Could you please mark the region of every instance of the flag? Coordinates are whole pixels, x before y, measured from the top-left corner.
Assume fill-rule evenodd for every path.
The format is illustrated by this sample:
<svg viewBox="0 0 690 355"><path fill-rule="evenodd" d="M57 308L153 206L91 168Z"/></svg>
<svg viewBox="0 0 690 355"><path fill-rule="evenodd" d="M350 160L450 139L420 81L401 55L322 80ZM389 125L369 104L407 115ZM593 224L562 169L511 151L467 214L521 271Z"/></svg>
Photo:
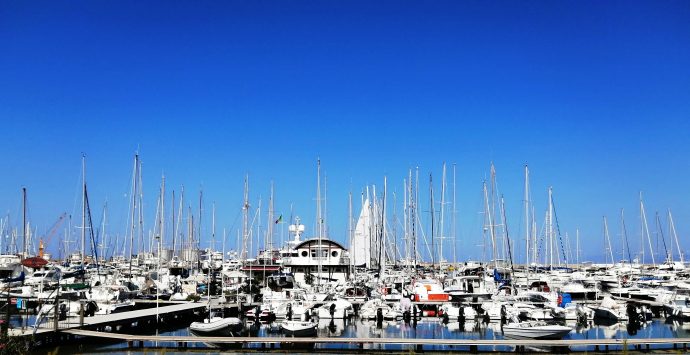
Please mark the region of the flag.
<svg viewBox="0 0 690 355"><path fill-rule="evenodd" d="M275 224L277 224L281 222L282 222L282 218L283 220L282 213L277 220L276 219Z"/></svg>

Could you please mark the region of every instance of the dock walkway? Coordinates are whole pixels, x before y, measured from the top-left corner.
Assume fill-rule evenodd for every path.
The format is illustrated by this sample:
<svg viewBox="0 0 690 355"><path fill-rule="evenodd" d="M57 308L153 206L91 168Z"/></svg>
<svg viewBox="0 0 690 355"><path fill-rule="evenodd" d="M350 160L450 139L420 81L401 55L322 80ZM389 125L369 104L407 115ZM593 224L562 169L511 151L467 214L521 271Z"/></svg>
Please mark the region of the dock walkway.
<svg viewBox="0 0 690 355"><path fill-rule="evenodd" d="M157 317L165 317L174 316L191 312L202 309L207 307L208 303L191 303L187 302L178 304L117 313L102 315L95 315L91 317L83 317L83 321L79 318L69 318L65 321L60 321L56 330L65 331L80 328L95 328L128 324L144 320L153 319ZM36 329L33 327L28 327L24 329L16 328L9 329L9 336L23 336L35 334L38 335L56 331L54 318L47 319Z"/></svg>
<svg viewBox="0 0 690 355"><path fill-rule="evenodd" d="M516 347L518 351L523 351L527 347L595 347L595 351L606 351L618 348L627 350L631 347L638 350L649 349L651 345L687 350L687 344L690 343L690 338L659 338L637 339L578 339L556 340L524 339L442 339L378 338L333 338L311 337L228 337L136 335L102 332L79 329L72 329L63 331L70 335L126 341L130 347L135 346L143 347L143 342L172 343L180 347L185 343L234 344L346 344L356 345L361 349L365 344L372 345L405 345L421 350L423 346L439 346L452 347L458 351L457 347L467 347L469 351L476 351L478 346L499 346Z"/></svg>

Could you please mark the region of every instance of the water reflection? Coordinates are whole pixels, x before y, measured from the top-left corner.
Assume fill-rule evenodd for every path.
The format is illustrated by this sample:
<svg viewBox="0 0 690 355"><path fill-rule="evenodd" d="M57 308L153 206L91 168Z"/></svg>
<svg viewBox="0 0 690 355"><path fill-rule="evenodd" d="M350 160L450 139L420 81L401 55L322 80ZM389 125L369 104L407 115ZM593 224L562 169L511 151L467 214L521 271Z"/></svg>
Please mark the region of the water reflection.
<svg viewBox="0 0 690 355"><path fill-rule="evenodd" d="M329 338L389 338L412 339L504 339L500 322L485 323L472 321L443 323L440 319L428 318L417 322L387 321L380 322L355 319L344 320L318 319L317 331L318 337ZM671 321L652 320L644 322L569 324L575 328L563 339L612 339L657 338L690 337L690 323ZM279 322L263 323L248 322L240 335L256 337L284 337ZM82 346L81 351L91 351L118 350L126 347L125 343L94 344ZM400 350L415 350L415 345L377 344L379 345L364 344L363 349ZM190 335L188 327L162 329L157 332L161 335ZM334 349L357 348L357 344L309 344L310 347ZM478 351L515 351L514 347L496 346L494 347L479 347ZM541 352L545 351L558 352L564 349L540 348L526 348L527 351ZM448 346L423 346L429 350L454 350ZM207 347L214 344L193 343L188 345L190 348ZM158 343L156 346L176 348L176 343ZM593 350L592 346L572 347L572 350ZM155 329L141 334L156 334ZM262 345L252 344L252 348L260 349Z"/></svg>

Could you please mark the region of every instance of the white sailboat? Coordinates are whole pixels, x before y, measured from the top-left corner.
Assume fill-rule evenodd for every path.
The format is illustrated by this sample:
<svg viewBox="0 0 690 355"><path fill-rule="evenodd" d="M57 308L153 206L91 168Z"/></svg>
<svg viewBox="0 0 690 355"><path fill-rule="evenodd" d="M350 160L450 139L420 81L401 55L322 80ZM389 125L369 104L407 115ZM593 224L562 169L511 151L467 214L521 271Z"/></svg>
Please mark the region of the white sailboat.
<svg viewBox="0 0 690 355"><path fill-rule="evenodd" d="M355 227L354 236L351 243L350 249L352 252L353 264L356 266L366 266L367 268L371 267L371 254L372 232L372 225L371 206L368 197L363 201L361 212Z"/></svg>

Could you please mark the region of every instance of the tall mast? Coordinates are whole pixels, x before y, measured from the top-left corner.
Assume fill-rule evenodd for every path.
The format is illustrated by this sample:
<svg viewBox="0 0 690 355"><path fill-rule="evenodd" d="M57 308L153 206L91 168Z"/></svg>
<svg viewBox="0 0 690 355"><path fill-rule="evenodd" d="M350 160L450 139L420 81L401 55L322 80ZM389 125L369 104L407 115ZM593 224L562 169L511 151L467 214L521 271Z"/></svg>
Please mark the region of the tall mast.
<svg viewBox="0 0 690 355"><path fill-rule="evenodd" d="M171 226L173 230L172 237L172 243L171 250L172 248L171 255L170 253L171 259L175 254L175 242L177 234L177 228L175 218L175 191L173 188L172 195L172 210L171 212L172 222Z"/></svg>
<svg viewBox="0 0 690 355"><path fill-rule="evenodd" d="M439 263L439 267L441 270L444 261L443 246L445 241L444 228L445 203L446 181L446 165L444 161L442 170L441 193L440 213L439 228L439 240L438 247Z"/></svg>
<svg viewBox="0 0 690 355"><path fill-rule="evenodd" d="M215 201L213 201L212 204L212 227L211 246L211 251L215 251ZM211 262L212 261L209 254L209 262Z"/></svg>
<svg viewBox="0 0 690 355"><path fill-rule="evenodd" d="M82 218L81 241L81 264L83 269L86 257L85 252L86 230L86 182L85 175L86 177L85 166L85 154L82 154Z"/></svg>
<svg viewBox="0 0 690 355"><path fill-rule="evenodd" d="M457 225L456 194L456 165L457 164L453 163L453 189L452 212L452 235L453 251L452 249L453 255L453 264L457 263L456 253L457 247Z"/></svg>
<svg viewBox="0 0 690 355"><path fill-rule="evenodd" d="M670 209L668 209L668 213L669 227L670 231L674 237L674 238L681 263L684 264L684 258L679 243L678 238Z"/></svg>
<svg viewBox="0 0 690 355"><path fill-rule="evenodd" d="M410 219L412 220L412 256L414 259L414 266L415 272L417 269L417 203L419 200L419 167L417 167L415 174L414 202L411 202L412 208L412 214ZM410 181L410 189L412 189L411 183ZM412 192L410 192L410 196L412 196Z"/></svg>
<svg viewBox="0 0 690 355"><path fill-rule="evenodd" d="M383 278L384 273L386 270L386 198L387 180L385 176L383 178L383 200L381 203L383 210L381 213L381 231L379 245L379 279Z"/></svg>
<svg viewBox="0 0 690 355"><path fill-rule="evenodd" d="M274 224L276 224L277 220L274 220L274 184L271 180L271 188L269 200L267 229L265 246L268 248L266 248L270 253L270 259L272 265L273 263L273 244Z"/></svg>
<svg viewBox="0 0 690 355"><path fill-rule="evenodd" d="M409 251L410 253L410 247L409 249L410 244L409 231L409 222L410 224L409 218L408 193L409 195L408 188L408 181L405 179L403 179L404 191L403 198L403 214L404 224L403 222L404 229L403 233L404 237L404 241L405 249L404 247L405 256L404 258L406 266L409 265L410 256Z"/></svg>
<svg viewBox="0 0 690 355"><path fill-rule="evenodd" d="M507 248L508 255L511 271L515 272L514 271L514 267L513 263L512 252L509 233L507 223L507 217L505 211L505 205L503 195L501 195L500 200L501 213L502 219L502 223L504 227L505 235L505 241Z"/></svg>
<svg viewBox="0 0 690 355"><path fill-rule="evenodd" d="M317 217L318 239L318 251L317 251L318 269L317 271L318 279L317 283L320 287L321 283L322 259L322 238L323 222L321 212L321 208L320 173L320 159L317 159L317 194L316 198L317 202Z"/></svg>
<svg viewBox="0 0 690 355"><path fill-rule="evenodd" d="M203 188L201 188L199 192L199 209L198 226L198 230L197 235L196 244L194 249L198 250L199 249L202 236L202 226L203 204Z"/></svg>
<svg viewBox="0 0 690 355"><path fill-rule="evenodd" d="M105 261L105 241L107 234L106 235L107 217L107 206L108 204L107 199L104 205L102 218L101 233L102 235L100 247L101 251L101 256Z"/></svg>
<svg viewBox="0 0 690 355"><path fill-rule="evenodd" d="M353 216L352 215L352 191L350 191L348 197L348 232L349 244L352 249L353 254L354 252L354 248L353 243L354 241L352 223ZM350 259L350 274L352 274L354 270L354 254Z"/></svg>
<svg viewBox="0 0 690 355"><path fill-rule="evenodd" d="M577 264L580 265L580 228L575 228L575 257L577 260Z"/></svg>
<svg viewBox="0 0 690 355"><path fill-rule="evenodd" d="M628 242L627 233L627 229L625 224L624 213L624 209L621 209L621 220L622 236L624 241L624 245L625 245L627 250L630 267L632 270L632 259L630 249Z"/></svg>
<svg viewBox="0 0 690 355"><path fill-rule="evenodd" d="M244 192L243 215L243 224L242 235L243 237L242 242L243 242L241 254L241 260L245 261L247 257L247 251L249 239L248 213L249 209L248 190L249 189L248 182L248 173L245 177L244 186Z"/></svg>
<svg viewBox="0 0 690 355"><path fill-rule="evenodd" d="M22 187L22 203L23 215L22 219L23 223L23 249L22 254L20 258L21 258L22 261L27 255L27 217L26 219L27 213L27 198L26 187Z"/></svg>
<svg viewBox="0 0 690 355"><path fill-rule="evenodd" d="M434 242L434 227L435 223L434 216L434 207L433 188L433 184L432 175L430 172L429 177L429 191L430 205L431 227L431 249L432 267L432 271L435 267L435 251L436 253Z"/></svg>
<svg viewBox="0 0 690 355"><path fill-rule="evenodd" d="M486 261L486 232L488 231L490 236L490 240L492 245L492 259L495 259L495 247L494 249L495 242L492 225L493 224L492 217L490 212L490 208L488 194L487 182L483 180L482 187L484 198L484 221L485 225L483 229L484 233L482 234L484 239L482 245L482 258L485 263Z"/></svg>
<svg viewBox="0 0 690 355"><path fill-rule="evenodd" d="M138 257L140 259L143 248L144 233L143 196L143 173L142 175L143 165L140 159L139 163L138 174L138 187L139 207L138 212L139 236L139 240Z"/></svg>
<svg viewBox="0 0 690 355"><path fill-rule="evenodd" d="M645 232L647 234L646 235L652 260L652 264L655 266L656 264L654 255L652 247L651 240L650 236L647 222L646 215L642 198L642 192L640 192L640 211L642 222L643 231L642 236L643 238L642 243L644 243ZM642 244L642 248L644 251L644 244Z"/></svg>
<svg viewBox="0 0 690 355"><path fill-rule="evenodd" d="M529 272L530 256L530 235L529 231L530 229L529 206L529 171L528 166L529 165L525 164L524 169L524 206L525 228L526 250L526 263L528 272Z"/></svg>
<svg viewBox="0 0 690 355"><path fill-rule="evenodd" d="M161 210L160 223L159 232L160 230L159 251L158 260L160 265L161 257L161 248L164 242L165 230L165 175L162 176L161 191Z"/></svg>
<svg viewBox="0 0 690 355"><path fill-rule="evenodd" d="M133 248L136 225L134 220L135 216L135 212L137 205L137 199L136 195L137 187L137 178L139 165L138 158L138 154L139 153L135 154L133 174L132 195L132 201L130 219L130 232L129 255L129 270L128 279L131 284L132 270Z"/></svg>
<svg viewBox="0 0 690 355"><path fill-rule="evenodd" d="M658 212L656 212L655 217L656 221L656 225L658 233L658 237L660 237L662 241L662 244L664 248L665 256L665 260L663 261L671 262L673 261L672 248L669 253L669 249L665 242L665 238L661 224L660 217ZM658 238L657 240L657 248L658 246Z"/></svg>
<svg viewBox="0 0 690 355"><path fill-rule="evenodd" d="M496 260L502 258L498 251L498 246L496 238L496 228L497 224L496 211L496 195L497 191L496 184L496 173L494 164L491 161L490 170L490 212L492 222L489 227L491 229L492 241L492 255L494 263L498 266Z"/></svg>
<svg viewBox="0 0 690 355"><path fill-rule="evenodd" d="M614 263L615 265L615 260L613 254L610 237L609 234L607 220L606 216L603 216L603 221L605 237L607 242L607 246L609 251L610 259L611 257L612 267Z"/></svg>
<svg viewBox="0 0 690 355"><path fill-rule="evenodd" d="M553 245L554 241L553 230L553 214L552 191L552 187L549 187L548 192L548 213L547 234L549 242L549 269L552 270L553 268Z"/></svg>

